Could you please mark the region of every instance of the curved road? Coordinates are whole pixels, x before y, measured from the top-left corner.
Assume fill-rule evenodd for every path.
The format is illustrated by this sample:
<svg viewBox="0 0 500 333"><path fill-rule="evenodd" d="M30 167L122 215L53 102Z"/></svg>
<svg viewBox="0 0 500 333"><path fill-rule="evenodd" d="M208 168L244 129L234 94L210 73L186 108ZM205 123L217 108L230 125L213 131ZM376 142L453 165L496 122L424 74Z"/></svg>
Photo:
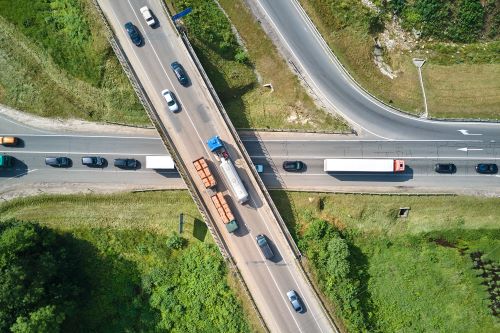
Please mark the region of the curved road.
<svg viewBox="0 0 500 333"><path fill-rule="evenodd" d="M356 127L361 128L366 134L387 140L418 139L462 140L470 138L469 134L475 134L471 136L486 143L500 139L500 123L446 122L421 119L403 114L379 102L364 92L345 72L302 8L296 0L256 0L261 12L279 37L281 42L292 56L293 60L312 87L334 109Z"/></svg>

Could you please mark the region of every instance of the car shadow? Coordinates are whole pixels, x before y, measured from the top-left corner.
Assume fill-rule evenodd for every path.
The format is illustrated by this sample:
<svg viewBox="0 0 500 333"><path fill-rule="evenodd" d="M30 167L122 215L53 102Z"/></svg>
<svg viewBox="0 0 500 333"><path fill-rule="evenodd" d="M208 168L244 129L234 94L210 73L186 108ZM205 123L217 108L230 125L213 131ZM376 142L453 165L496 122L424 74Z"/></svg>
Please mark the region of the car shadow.
<svg viewBox="0 0 500 333"><path fill-rule="evenodd" d="M13 165L10 167L2 169L0 169L0 177L5 178L19 178L28 174L28 167L24 162L13 157L12 156L13 161Z"/></svg>
<svg viewBox="0 0 500 333"><path fill-rule="evenodd" d="M410 166L406 166L405 171L401 173L386 172L382 173L353 172L327 172L327 174L331 176L336 178L341 181L350 181L383 182L404 182L413 179L413 170Z"/></svg>

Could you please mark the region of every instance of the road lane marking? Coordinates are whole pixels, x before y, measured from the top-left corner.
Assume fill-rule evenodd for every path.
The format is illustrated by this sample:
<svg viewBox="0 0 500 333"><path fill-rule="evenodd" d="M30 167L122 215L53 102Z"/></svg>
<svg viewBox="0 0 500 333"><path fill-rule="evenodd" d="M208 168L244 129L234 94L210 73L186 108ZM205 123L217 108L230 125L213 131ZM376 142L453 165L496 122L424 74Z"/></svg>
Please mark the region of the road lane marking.
<svg viewBox="0 0 500 333"><path fill-rule="evenodd" d="M274 155L249 155L253 159L266 159L270 158L272 160L282 159L285 160L295 159L314 160L320 160L332 158L355 159L404 159L405 161L420 160L437 160L435 161L444 160L500 160L500 157L487 157L461 156L438 156L434 157L430 156L413 156L409 157L405 156L384 156L382 157L379 155L372 156L363 154L363 157L356 157L356 155L347 157L345 156L310 156L304 155L304 156L289 154L291 155Z"/></svg>
<svg viewBox="0 0 500 333"><path fill-rule="evenodd" d="M484 149L480 148L471 148L466 147L462 148L458 148L457 150L460 151L468 152L469 151L481 151Z"/></svg>
<svg viewBox="0 0 500 333"><path fill-rule="evenodd" d="M161 138L159 137L142 137L128 136L98 135L93 135L73 134L8 134L10 135L24 137L64 137L87 138L105 138L128 139L132 139L153 140L161 140Z"/></svg>
<svg viewBox="0 0 500 333"><path fill-rule="evenodd" d="M15 150L0 150L0 153L6 153L10 155L23 154L55 154L78 155L82 155L86 156L95 155L112 155L135 156L145 156L162 155L160 156L167 155L171 155L166 152L164 154L150 153L140 153L122 152L116 153L118 152L79 152L57 151L37 151Z"/></svg>
<svg viewBox="0 0 500 333"><path fill-rule="evenodd" d="M483 135L478 133L472 134L473 133L468 133L468 130L464 129L459 129L461 130L456 130L459 132L463 134L463 135L474 136L480 136Z"/></svg>

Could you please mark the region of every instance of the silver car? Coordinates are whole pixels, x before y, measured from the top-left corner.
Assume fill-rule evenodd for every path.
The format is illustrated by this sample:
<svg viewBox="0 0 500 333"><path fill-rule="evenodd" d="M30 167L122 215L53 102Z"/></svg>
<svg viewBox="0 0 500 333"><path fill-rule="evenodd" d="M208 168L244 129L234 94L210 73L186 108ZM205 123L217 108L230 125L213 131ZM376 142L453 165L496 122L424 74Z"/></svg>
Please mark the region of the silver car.
<svg viewBox="0 0 500 333"><path fill-rule="evenodd" d="M287 296L293 307L296 312L302 312L302 305L299 298L298 297L297 293L293 290L291 290L287 292Z"/></svg>

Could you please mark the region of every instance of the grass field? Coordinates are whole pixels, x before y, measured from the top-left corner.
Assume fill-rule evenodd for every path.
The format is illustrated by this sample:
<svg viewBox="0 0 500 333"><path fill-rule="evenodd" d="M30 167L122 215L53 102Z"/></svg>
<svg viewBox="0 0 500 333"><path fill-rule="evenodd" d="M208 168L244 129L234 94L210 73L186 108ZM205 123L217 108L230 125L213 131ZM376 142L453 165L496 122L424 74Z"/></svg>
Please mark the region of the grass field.
<svg viewBox="0 0 500 333"><path fill-rule="evenodd" d="M231 1L223 0L219 2L239 34L245 46L245 51L240 49L235 39L227 39L222 43L233 44L234 54L228 51L229 47L219 48L202 35L198 26L210 27L222 35L232 33L227 19L215 3L203 2L203 14L191 19L185 18L191 40L206 71L236 128L269 128L344 131L349 129L343 120L336 118L317 108L279 54L274 46L241 0ZM188 5L196 8L201 5L199 0L186 0L170 1L166 3L183 8ZM245 61L237 61L234 56L239 53L245 53L249 58ZM273 92L262 86L270 82L274 88Z"/></svg>
<svg viewBox="0 0 500 333"><path fill-rule="evenodd" d="M42 196L14 200L0 205L0 222L12 218L34 222L72 236L85 259L84 272L89 277L87 295L78 312L78 317L65 323L67 331L95 332L154 331L187 331L206 332L221 331L228 332L259 331L258 321L234 277L228 273L225 264L188 193L184 191L159 192L100 195ZM178 230L178 220L180 212L184 213L184 231L180 240L173 232Z"/></svg>
<svg viewBox="0 0 500 333"><path fill-rule="evenodd" d="M39 0L32 1L18 0L14 6L8 0L0 2L0 79L0 102L19 109L42 116L66 118L78 118L96 121L109 121L144 125L149 123L147 116L106 39L103 26L91 0L59 0L50 2Z"/></svg>
<svg viewBox="0 0 500 333"><path fill-rule="evenodd" d="M416 49L411 52L403 51L385 52L385 60L397 74L397 78L391 79L381 74L373 60L374 35L369 34L367 15L362 15L368 10L358 0L349 0L333 3L328 0L315 1L301 0L302 5L324 38L341 62L358 83L368 91L385 102L410 113L419 114L424 111L423 100L418 79L418 73L411 59L417 57L428 59L423 68L424 83L429 105L429 116L434 117L471 118L481 118L500 119L500 99L498 77L500 69L500 58L498 57L499 41L462 45L458 44L429 42L421 49Z"/></svg>
<svg viewBox="0 0 500 333"><path fill-rule="evenodd" d="M359 327L352 324L356 318L362 318L367 330L378 332L424 332L431 331L454 332L496 332L500 327L500 321L492 315L488 294L478 271L474 271L470 254L479 251L487 258L498 264L500 260L500 229L498 223L500 212L500 198L453 197L381 196L357 195L338 195L273 191L271 195L303 251L308 255L313 275L318 276L328 268L322 261L318 261L318 252L310 252L312 244L303 237L310 233L310 226L317 221L324 221L347 242L349 251L347 263L350 268L350 285L356 286L356 302L360 303L358 313L343 314L339 309L342 305L338 299L330 298L337 316L343 316L345 325L353 331L359 331ZM405 219L397 218L399 207L410 207L409 217ZM317 282L327 294L342 295L342 291L329 289L321 280ZM315 240L314 246L320 246L322 238Z"/></svg>

